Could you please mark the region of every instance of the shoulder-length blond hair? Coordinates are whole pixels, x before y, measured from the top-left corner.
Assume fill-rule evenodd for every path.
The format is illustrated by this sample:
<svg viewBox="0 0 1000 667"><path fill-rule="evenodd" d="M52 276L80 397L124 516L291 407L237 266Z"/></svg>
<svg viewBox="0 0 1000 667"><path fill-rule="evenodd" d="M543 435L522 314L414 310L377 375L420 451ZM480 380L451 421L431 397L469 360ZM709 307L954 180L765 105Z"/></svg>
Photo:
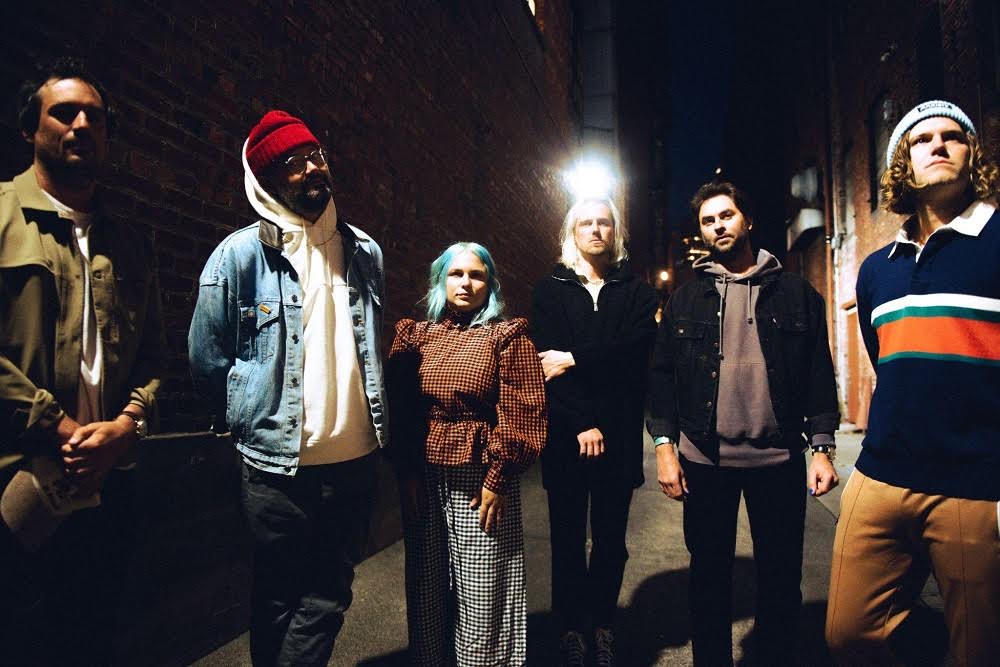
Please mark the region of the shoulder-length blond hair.
<svg viewBox="0 0 1000 667"><path fill-rule="evenodd" d="M595 203L607 206L611 213L613 226L615 233L613 250L613 262L617 263L627 259L628 255L625 245L628 239L628 228L616 205L610 198L589 198L576 203L569 210L564 219L560 234L560 242L561 252L559 261L568 268L575 268L579 255L574 236L575 229L580 213L584 206Z"/></svg>
<svg viewBox="0 0 1000 667"><path fill-rule="evenodd" d="M886 211L907 215L916 213L916 194L922 187L915 182L909 150L909 133L907 132L897 145L889 167L882 173L880 189ZM977 136L973 134L965 133L967 143L970 149L969 153L970 179L969 187L974 192L977 199L987 199L1000 195L1000 171L997 166L985 153Z"/></svg>

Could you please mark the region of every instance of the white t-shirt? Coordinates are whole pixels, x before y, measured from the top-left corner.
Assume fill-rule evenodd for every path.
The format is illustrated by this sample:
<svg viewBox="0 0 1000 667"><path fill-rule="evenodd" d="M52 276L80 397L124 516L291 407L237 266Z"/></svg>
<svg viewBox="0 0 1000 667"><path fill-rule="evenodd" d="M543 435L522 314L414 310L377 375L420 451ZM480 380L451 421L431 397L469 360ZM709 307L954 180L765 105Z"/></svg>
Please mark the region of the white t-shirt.
<svg viewBox="0 0 1000 667"><path fill-rule="evenodd" d="M84 300L82 329L81 333L82 341L78 397L74 419L82 425L102 420L104 413L101 398L101 390L103 370L102 346L92 294L89 243L89 235L93 214L84 213L70 208L43 190L43 192L57 210L59 217L72 222L75 241L79 250L84 282Z"/></svg>

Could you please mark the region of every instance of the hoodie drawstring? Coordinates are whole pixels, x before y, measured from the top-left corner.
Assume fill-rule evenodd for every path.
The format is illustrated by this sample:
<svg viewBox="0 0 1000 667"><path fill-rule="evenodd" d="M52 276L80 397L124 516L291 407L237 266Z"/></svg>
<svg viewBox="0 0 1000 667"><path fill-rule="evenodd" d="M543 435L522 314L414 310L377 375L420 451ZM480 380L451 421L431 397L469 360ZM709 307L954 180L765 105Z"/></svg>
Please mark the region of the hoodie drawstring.
<svg viewBox="0 0 1000 667"><path fill-rule="evenodd" d="M723 276L722 279L724 286L720 296L719 325L719 351L718 356L720 360L724 358L724 322L726 310L726 304L728 288L730 281L729 276Z"/></svg>
<svg viewBox="0 0 1000 667"><path fill-rule="evenodd" d="M724 358L724 322L726 314L726 305L727 301L729 284L734 281L728 276L717 276L715 280L723 282L723 288L720 292L719 323L719 359ZM754 281L748 279L747 284L746 317L746 321L747 325L752 325L754 321L753 299L752 295L754 286Z"/></svg>

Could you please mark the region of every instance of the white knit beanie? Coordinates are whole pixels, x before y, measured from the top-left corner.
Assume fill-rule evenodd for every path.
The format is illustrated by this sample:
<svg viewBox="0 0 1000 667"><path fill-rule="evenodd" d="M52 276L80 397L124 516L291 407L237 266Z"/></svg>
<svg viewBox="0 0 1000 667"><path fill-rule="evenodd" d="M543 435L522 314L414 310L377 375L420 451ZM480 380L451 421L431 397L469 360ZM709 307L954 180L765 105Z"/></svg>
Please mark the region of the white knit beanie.
<svg viewBox="0 0 1000 667"><path fill-rule="evenodd" d="M975 128L969 116L956 105L942 100L931 100L920 103L908 112L900 121L894 129L887 147L886 160L886 168L891 166L892 158L897 146L907 132L915 125L925 119L933 117L946 117L956 121L967 133L976 134Z"/></svg>

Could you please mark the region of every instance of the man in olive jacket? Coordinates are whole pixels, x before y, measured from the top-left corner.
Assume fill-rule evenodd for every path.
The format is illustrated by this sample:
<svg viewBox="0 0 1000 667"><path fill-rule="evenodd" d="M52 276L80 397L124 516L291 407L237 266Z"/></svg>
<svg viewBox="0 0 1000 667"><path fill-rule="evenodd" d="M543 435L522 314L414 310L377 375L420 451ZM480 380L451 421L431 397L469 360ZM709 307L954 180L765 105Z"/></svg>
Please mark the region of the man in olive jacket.
<svg viewBox="0 0 1000 667"><path fill-rule="evenodd" d="M582 201L571 208L562 227L560 264L535 287L532 327L545 372L549 415L549 438L542 455L543 482L548 493L552 549L552 605L563 626L561 649L565 664L584 664L585 632L592 625L597 664L613 663L613 621L628 553L624 542L632 491L642 484L643 410L647 359L655 336L656 297L652 288L632 274L626 262L627 227L609 198ZM588 566L586 549L588 502L593 545Z"/></svg>
<svg viewBox="0 0 1000 667"><path fill-rule="evenodd" d="M139 233L104 216L94 180L106 156L111 111L105 89L75 61L65 59L39 70L40 77L22 88L20 119L22 134L34 149L33 165L10 182L0 183L0 416L5 426L0 436L0 510L0 560L8 564L0 581L0 636L3 659L16 664L105 664L109 661L118 579L126 564L129 525L120 514L130 505L128 465L135 445L154 418L164 347L159 297L151 246Z"/></svg>

